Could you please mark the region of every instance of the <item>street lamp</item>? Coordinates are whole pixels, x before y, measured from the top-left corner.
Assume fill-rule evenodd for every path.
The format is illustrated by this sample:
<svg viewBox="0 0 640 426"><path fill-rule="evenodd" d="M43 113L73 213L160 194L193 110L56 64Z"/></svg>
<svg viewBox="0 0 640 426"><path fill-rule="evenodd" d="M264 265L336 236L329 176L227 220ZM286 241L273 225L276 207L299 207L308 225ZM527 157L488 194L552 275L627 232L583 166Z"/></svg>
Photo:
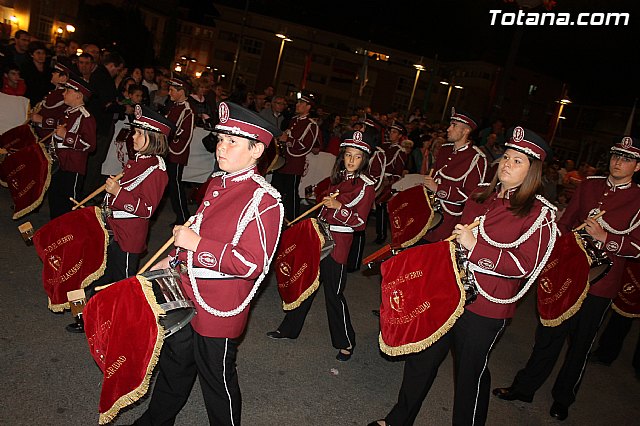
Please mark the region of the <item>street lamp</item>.
<svg viewBox="0 0 640 426"><path fill-rule="evenodd" d="M72 33L76 31L76 29L73 25L69 24L66 27L67 32Z"/></svg>
<svg viewBox="0 0 640 426"><path fill-rule="evenodd" d="M186 75L188 71L188 69L190 62L195 63L196 63L196 58L184 56L181 56L181 58L184 62L184 74Z"/></svg>
<svg viewBox="0 0 640 426"><path fill-rule="evenodd" d="M444 121L445 114L447 109L452 89L454 88L460 90L464 89L464 87L459 85L454 85L453 81L449 82L445 80L439 82L442 84L448 86L448 89L446 99L442 113L441 120L441 122Z"/></svg>
<svg viewBox="0 0 640 426"><path fill-rule="evenodd" d="M419 76L421 71L425 71L427 69L421 64L422 60L421 59L420 63L412 65L416 68L416 73L414 83L412 90L411 96L409 101L408 112L411 113L411 109Z"/></svg>
<svg viewBox="0 0 640 426"><path fill-rule="evenodd" d="M281 39L281 44L277 61L277 63L274 75L272 86L277 89L277 82L281 59L285 43L286 42L291 42L292 40L285 35L280 33L276 34L275 35L275 36Z"/></svg>
<svg viewBox="0 0 640 426"><path fill-rule="evenodd" d="M573 103L566 96L561 99L556 101L559 105L557 115L554 124L551 136L549 141L549 145L551 146L555 137L559 122L560 118L564 119L566 117L562 117L562 113L564 106Z"/></svg>

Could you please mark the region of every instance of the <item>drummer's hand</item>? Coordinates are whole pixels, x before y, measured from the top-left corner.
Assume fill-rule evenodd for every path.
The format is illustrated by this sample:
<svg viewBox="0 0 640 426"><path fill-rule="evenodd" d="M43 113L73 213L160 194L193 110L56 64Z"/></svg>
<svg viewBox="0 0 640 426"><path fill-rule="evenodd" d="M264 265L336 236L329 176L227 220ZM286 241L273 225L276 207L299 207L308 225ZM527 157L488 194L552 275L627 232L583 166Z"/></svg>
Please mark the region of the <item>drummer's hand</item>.
<svg viewBox="0 0 640 426"><path fill-rule="evenodd" d="M433 192L436 192L437 190L437 184L431 176L425 176L423 185L429 190Z"/></svg>
<svg viewBox="0 0 640 426"><path fill-rule="evenodd" d="M185 226L180 225L174 226L173 235L175 240L174 245L191 251L195 252L201 239L201 237L192 230Z"/></svg>
<svg viewBox="0 0 640 426"><path fill-rule="evenodd" d="M170 258L167 256L162 260L158 262L150 268L150 271L165 269L167 269L170 267L169 262L170 262Z"/></svg>
<svg viewBox="0 0 640 426"><path fill-rule="evenodd" d="M114 176L110 176L106 181L105 186L105 191L112 195L116 195L119 193L120 189L121 188L119 183L115 180Z"/></svg>
<svg viewBox="0 0 640 426"><path fill-rule="evenodd" d="M313 155L318 155L320 151L320 148L318 147L313 147L311 151Z"/></svg>
<svg viewBox="0 0 640 426"><path fill-rule="evenodd" d="M332 209L339 210L342 206L342 204L333 197L327 196L323 198L322 202L324 206Z"/></svg>
<svg viewBox="0 0 640 426"><path fill-rule="evenodd" d="M476 246L477 240L470 229L467 228L467 226L461 224L457 224L454 229L452 233L456 236L456 241L462 245L465 248L470 251Z"/></svg>
<svg viewBox="0 0 640 426"><path fill-rule="evenodd" d="M43 118L40 114L34 113L31 117L31 121L35 123L42 123L43 119Z"/></svg>
<svg viewBox="0 0 640 426"><path fill-rule="evenodd" d="M589 235L593 237L597 241L605 242L607 237L607 233L601 226L597 221L589 217L586 221L586 225L585 229Z"/></svg>
<svg viewBox="0 0 640 426"><path fill-rule="evenodd" d="M63 125L58 125L55 131L55 134L60 138L64 139L65 136L67 132L66 129L66 124L61 124Z"/></svg>
<svg viewBox="0 0 640 426"><path fill-rule="evenodd" d="M285 132L278 137L278 141L283 142L287 142L288 138L288 134Z"/></svg>

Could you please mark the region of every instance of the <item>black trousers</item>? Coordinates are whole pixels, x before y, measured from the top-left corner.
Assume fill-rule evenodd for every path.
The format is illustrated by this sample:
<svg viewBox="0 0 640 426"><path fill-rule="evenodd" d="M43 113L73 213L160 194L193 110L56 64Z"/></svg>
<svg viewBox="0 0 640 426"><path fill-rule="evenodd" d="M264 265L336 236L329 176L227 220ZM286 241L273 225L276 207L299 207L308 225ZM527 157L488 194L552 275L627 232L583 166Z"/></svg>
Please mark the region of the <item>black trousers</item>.
<svg viewBox="0 0 640 426"><path fill-rule="evenodd" d="M572 317L556 327L546 327L539 323L536 331L535 342L532 353L524 369L520 370L515 377L512 386L517 392L533 396L550 375L567 339L569 344L565 360L553 386L552 393L553 400L569 407L575 400L585 368L588 356L602 321L611 303L611 299L604 298L588 294L578 312Z"/></svg>
<svg viewBox="0 0 640 426"><path fill-rule="evenodd" d="M632 326L633 318L626 317L619 314L615 311L611 309L611 315L606 327L599 339L599 343L598 348L593 352L597 357L604 362L611 363L617 358L621 350L625 338L628 334ZM632 364L636 371L640 373L640 337L637 342L633 358Z"/></svg>
<svg viewBox="0 0 640 426"><path fill-rule="evenodd" d="M324 288L327 315L332 344L335 349L344 349L356 347L355 334L352 326L346 300L343 294L346 283L346 275L345 265L339 264L329 255L320 262L320 282ZM293 338L297 338L301 331L316 294L317 290L301 303L299 307L288 312L278 329L283 335Z"/></svg>
<svg viewBox="0 0 640 426"><path fill-rule="evenodd" d="M88 156L87 172L86 174L84 192L84 196L88 196L92 192L105 183L106 177L102 175L102 165L106 158L111 140L111 134L107 130L107 134L101 133L96 134L96 150ZM104 194L100 194L96 197L102 198Z"/></svg>
<svg viewBox="0 0 640 426"><path fill-rule="evenodd" d="M185 223L190 216L187 205L187 200L184 182L182 180L184 165L174 163L167 161L166 166L168 177L168 187L169 195L173 211L176 215L176 219L175 223L181 225Z"/></svg>
<svg viewBox="0 0 640 426"><path fill-rule="evenodd" d="M375 215L376 221L376 232L378 240L384 240L387 236L388 225L389 217L388 219L387 203L380 204L376 203L376 211Z"/></svg>
<svg viewBox="0 0 640 426"><path fill-rule="evenodd" d="M82 199L81 194L84 178L84 176L74 172L64 171L59 169L52 175L48 193L48 199L50 211L50 219L53 219L71 211L73 204L69 198L71 197L78 201Z"/></svg>
<svg viewBox="0 0 640 426"><path fill-rule="evenodd" d="M436 377L440 366L451 348L454 348L455 388L452 425L483 425L486 420L489 405L490 375L488 364L489 356L505 326L506 320L483 317L465 310L449 332L444 335L431 346L423 351L407 356L405 363L402 383L397 402L385 419L388 426L404 426L413 425L422 405Z"/></svg>
<svg viewBox="0 0 640 426"><path fill-rule="evenodd" d="M365 231L363 230L361 231L355 231L353 234L353 239L349 253L348 257L347 266L347 272L355 272L360 270L362 264L365 242L366 244Z"/></svg>
<svg viewBox="0 0 640 426"><path fill-rule="evenodd" d="M299 190L300 176L291 174L285 174L275 171L272 176L271 184L281 195L286 219L290 221L299 216L300 212L300 201Z"/></svg>
<svg viewBox="0 0 640 426"><path fill-rule="evenodd" d="M193 387L196 377L199 379L210 425L230 425L239 426L241 422L241 396L236 368L237 343L234 339L204 337L195 332L189 323L164 342L158 365L158 373L148 409L134 424L140 425L166 426L175 424L176 417L186 403Z"/></svg>
<svg viewBox="0 0 640 426"><path fill-rule="evenodd" d="M107 250L107 258L105 271L102 277L95 281L85 288L85 292L87 300L95 294L95 287L112 283L122 280L131 276L136 275L138 269L139 259L139 254L135 253L131 253L123 251L118 243L115 239L111 238Z"/></svg>

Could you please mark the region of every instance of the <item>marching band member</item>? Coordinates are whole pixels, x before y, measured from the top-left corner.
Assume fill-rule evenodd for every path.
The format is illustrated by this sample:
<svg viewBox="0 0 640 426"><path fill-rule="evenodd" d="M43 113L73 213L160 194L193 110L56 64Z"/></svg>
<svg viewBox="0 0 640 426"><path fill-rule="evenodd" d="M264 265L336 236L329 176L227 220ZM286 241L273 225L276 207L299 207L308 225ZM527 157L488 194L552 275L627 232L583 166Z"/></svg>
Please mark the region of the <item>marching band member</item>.
<svg viewBox="0 0 640 426"><path fill-rule="evenodd" d="M190 323L164 341L159 362L159 372L148 409L135 425L158 425L173 424L177 415L187 401L196 378L199 378L210 424L220 425L239 425L241 420L241 397L236 366L238 340L245 330L249 314L249 303L266 275L277 245L283 218L283 209L279 195L258 172L257 163L265 148L281 132L255 113L232 103L221 102L219 109L220 122L214 127L218 135L217 158L221 171L214 174L191 226L176 226L173 231L176 249L171 255L155 265L153 269L169 268L171 258L179 261L183 287L189 298L195 302L197 314Z"/></svg>
<svg viewBox="0 0 640 426"><path fill-rule="evenodd" d="M173 103L166 117L173 123L175 130L169 141L169 152L167 160L167 170L169 177L169 195L173 210L176 215L175 225L181 225L185 223L189 215L184 184L182 180L183 171L188 161L194 125L194 115L187 98L190 89L187 83L177 78L168 79L169 89L169 97Z"/></svg>
<svg viewBox="0 0 640 426"><path fill-rule="evenodd" d="M542 197L536 195L541 183L542 164L548 149L546 142L531 131L516 126L496 175L490 184L477 189L467 200L458 224L453 231L457 242L468 251L467 259L479 293L476 300L466 306L463 313L448 332L425 350L408 356L405 362L403 381L396 404L386 418L369 425L412 425L443 361L452 347L454 352L455 388L452 424L458 425L483 425L486 420L489 400L490 376L488 369L488 358L507 322L515 312L516 300L525 293L543 268L552 250L557 232L554 207ZM479 219L481 223L474 232L464 225ZM523 290L517 291L525 280Z"/></svg>
<svg viewBox="0 0 640 426"><path fill-rule="evenodd" d="M172 130L172 123L148 107L137 105L135 109L135 119L129 124L136 129L133 138L133 148L136 153L126 164L122 178L118 181L111 177L107 178L105 190L107 193L102 207L107 211L107 228L114 234L107 248L106 268L103 276L86 288L88 299L93 295L93 289L98 286L119 281L137 273L140 253L145 251L150 219L159 205L168 181L165 164L162 157L167 151L167 138ZM69 332L83 332L82 322L75 322L66 326Z"/></svg>
<svg viewBox="0 0 640 426"><path fill-rule="evenodd" d="M297 115L292 119L288 129L279 137L279 142L284 143L285 147L282 151L286 163L272 174L272 184L281 193L287 219L292 220L298 216L300 206L299 185L301 177L304 173L306 157L318 143L319 127L316 121L308 116L315 103L315 98L313 94L306 92L302 92L296 104L295 111Z"/></svg>
<svg viewBox="0 0 640 426"><path fill-rule="evenodd" d="M376 178L376 231L377 237L375 241L376 244L383 244L387 237L388 221L387 202L391 195L391 186L402 177L407 158L407 154L399 143L406 137L407 131L404 125L395 120L389 129L389 141L385 142L378 146L371 161L370 170L371 174Z"/></svg>
<svg viewBox="0 0 640 426"><path fill-rule="evenodd" d="M375 195L373 187L374 182L365 173L371 151L370 140L366 139L369 135L353 130L341 143L341 149L333 168L329 193L339 192L336 198L325 196L319 218L330 224L330 231L335 243L333 251L320 262L320 282L324 284L325 299L330 332L333 346L340 351L335 358L339 361L348 361L353 353L356 342L344 293L347 274L346 265L353 238L353 232L364 229ZM288 312L277 330L267 333L272 339L296 339L300 333L316 293L314 292L295 309Z"/></svg>
<svg viewBox="0 0 640 426"><path fill-rule="evenodd" d="M606 252L613 264L609 272L589 289L588 294L578 312L557 327L546 327L539 323L536 331L535 344L525 368L519 371L510 387L493 389L493 394L502 399L531 402L535 393L550 375L568 337L569 345L565 360L552 389L553 402L549 414L561 421L568 417L568 408L575 400L586 365L588 355L607 310L619 291L625 266L625 257L640 258L640 187L632 181L633 174L640 170L640 140L625 136L621 142L612 146L608 177L589 177L578 186L558 224L561 232L569 232L586 220L586 231ZM601 211L605 211L604 215L596 220L589 218Z"/></svg>
<svg viewBox="0 0 640 426"><path fill-rule="evenodd" d="M480 149L474 146L470 137L471 133L477 129L477 122L467 113L452 108L450 125L447 131L447 144L443 144L438 153L435 163L433 176L425 176L425 186L435 194L435 199L440 205L443 218L442 223L428 232L423 238L429 242L436 242L448 237L456 224L460 222L460 218L466 201L479 184L484 182L487 168L486 158Z"/></svg>
<svg viewBox="0 0 640 426"><path fill-rule="evenodd" d="M59 161L59 169L52 175L48 195L51 220L72 210L71 197L78 199L87 169L88 154L96 149L96 123L94 118L85 107L85 102L91 96L91 92L87 85L80 77L70 76L64 86L64 102L67 107L64 113L64 117L59 121L52 139L56 155Z"/></svg>
<svg viewBox="0 0 640 426"><path fill-rule="evenodd" d="M33 114L31 118L32 122L37 123L36 132L40 138L47 135L56 128L58 121L62 119L67 106L64 102L64 93L65 89L64 85L71 73L70 69L60 63L56 63L52 69L51 83L55 85L55 88L47 94L39 105L40 107L38 112Z"/></svg>

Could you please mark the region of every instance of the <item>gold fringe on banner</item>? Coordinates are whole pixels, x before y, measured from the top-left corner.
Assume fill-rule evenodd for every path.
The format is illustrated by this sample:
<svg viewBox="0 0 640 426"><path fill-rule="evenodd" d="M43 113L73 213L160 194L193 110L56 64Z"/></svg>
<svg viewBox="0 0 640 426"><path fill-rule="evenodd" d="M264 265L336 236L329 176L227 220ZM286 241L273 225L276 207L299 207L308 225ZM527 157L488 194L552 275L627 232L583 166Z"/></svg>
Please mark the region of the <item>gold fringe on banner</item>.
<svg viewBox="0 0 640 426"><path fill-rule="evenodd" d="M293 302L288 304L283 301L283 310L288 311L295 309L301 305L301 303L314 293L319 287L319 283L320 269L318 269L318 273L310 287L299 296L298 299ZM320 248L324 247L325 241L324 236L320 230L316 219L312 217L311 222L315 230L318 235L320 242Z"/></svg>
<svg viewBox="0 0 640 426"><path fill-rule="evenodd" d="M157 328L156 340L154 346L153 352L142 381L137 387L127 394L120 397L108 411L99 414L99 425L110 423L121 410L136 402L141 398L145 396L149 389L150 380L154 369L157 364L162 349L165 331L164 327L160 323L159 318L167 313L161 308L154 295L151 282L141 275L136 275L147 302L153 313L156 320Z"/></svg>
<svg viewBox="0 0 640 426"><path fill-rule="evenodd" d="M430 336L420 341L410 343L395 347L387 345L384 341L381 333L379 333L379 346L382 352L391 356L397 356L410 354L419 352L429 347L450 330L458 319L464 312L465 297L465 293L457 266L455 254L455 246L453 242L449 242L450 255L452 268L455 274L457 285L460 291L460 296L457 307L447 321L437 330Z"/></svg>
<svg viewBox="0 0 640 426"><path fill-rule="evenodd" d="M405 248L411 246L422 239L422 237L429 231L430 227L435 215L432 207L429 201L429 196L426 187L422 186L425 198L430 208L430 216L426 224L418 234L413 238L401 244L401 248Z"/></svg>
<svg viewBox="0 0 640 426"><path fill-rule="evenodd" d="M42 143L38 143L47 161L47 175L43 189L37 200L30 205L19 211L13 214L12 219L17 219L31 212L40 206L47 191L50 185L51 179L51 172L52 160L46 149Z"/></svg>

